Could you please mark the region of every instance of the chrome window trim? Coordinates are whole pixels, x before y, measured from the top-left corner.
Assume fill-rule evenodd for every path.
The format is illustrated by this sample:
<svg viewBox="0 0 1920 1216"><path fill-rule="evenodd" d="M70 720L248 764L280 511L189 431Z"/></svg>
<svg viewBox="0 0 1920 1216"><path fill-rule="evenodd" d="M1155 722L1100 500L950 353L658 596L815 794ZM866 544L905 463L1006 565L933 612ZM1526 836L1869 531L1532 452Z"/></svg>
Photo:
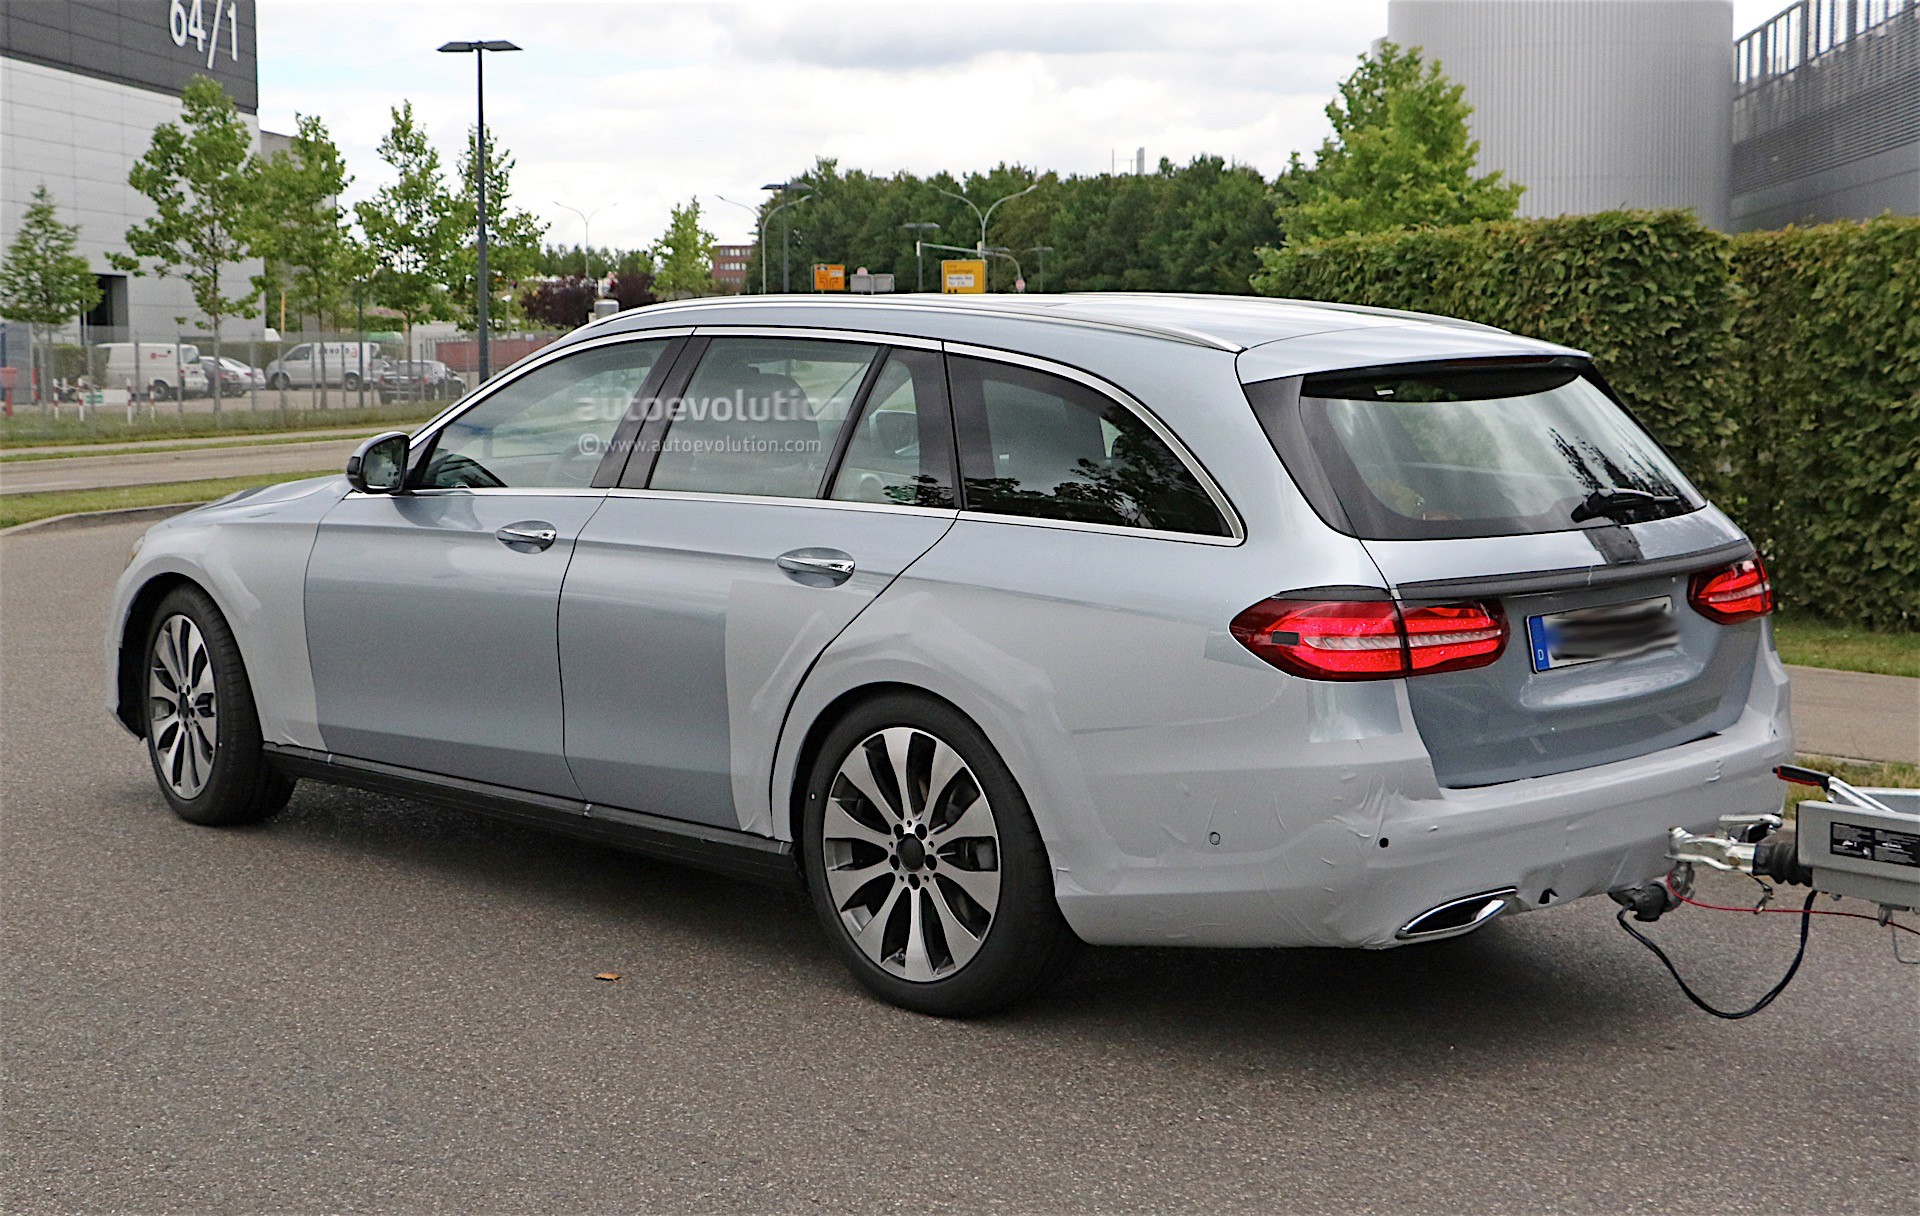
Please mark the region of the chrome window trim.
<svg viewBox="0 0 1920 1216"><path fill-rule="evenodd" d="M395 498L419 498L454 495L470 495L544 497L598 497L608 493L607 489L588 487L431 487L406 491L405 495L351 490L345 497L350 499Z"/></svg>
<svg viewBox="0 0 1920 1216"><path fill-rule="evenodd" d="M695 336L711 338L742 337L756 338L760 337L829 340L857 344L906 347L937 351L941 349L942 341L917 336L881 333L866 330L744 324L740 325L722 325L700 324L691 331Z"/></svg>
<svg viewBox="0 0 1920 1216"><path fill-rule="evenodd" d="M1244 538L1210 536L1194 533L1088 522L1057 520L1028 516L1007 515L983 511L965 510L958 513L962 521L1089 532L1118 536L1198 544L1227 548L1237 547L1244 544Z"/></svg>
<svg viewBox="0 0 1920 1216"><path fill-rule="evenodd" d="M942 344L945 353L1023 367L1066 378L1095 390L1124 407L1146 424L1176 455L1204 489L1229 529L1230 537L1212 537L1176 531L1065 521L974 511L963 512L969 517L999 520L1017 520L1038 525L1058 526L1079 530L1112 531L1124 534L1145 534L1211 543L1237 545L1245 542L1246 532L1242 517L1215 478L1188 446L1143 403L1113 384L1084 370L1033 355L949 341Z"/></svg>
<svg viewBox="0 0 1920 1216"><path fill-rule="evenodd" d="M963 514L956 507L928 507L911 504L859 502L811 497L793 497L632 488L614 488L604 492L612 497L685 501L745 503L755 505L791 506L917 515L953 519Z"/></svg>
<svg viewBox="0 0 1920 1216"><path fill-rule="evenodd" d="M457 418L536 369L573 353L631 342L668 339L689 336L694 332L693 327L685 326L607 335L572 343L562 339L527 358L459 400L431 419L409 438L409 461L419 448Z"/></svg>

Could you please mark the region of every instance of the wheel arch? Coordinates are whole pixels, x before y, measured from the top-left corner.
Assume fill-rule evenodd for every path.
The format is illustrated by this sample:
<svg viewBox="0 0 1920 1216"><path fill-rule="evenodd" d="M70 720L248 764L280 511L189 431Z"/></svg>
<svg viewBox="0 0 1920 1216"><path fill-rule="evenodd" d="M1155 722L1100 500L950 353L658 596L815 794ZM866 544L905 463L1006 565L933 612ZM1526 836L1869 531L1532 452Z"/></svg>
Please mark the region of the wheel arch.
<svg viewBox="0 0 1920 1216"><path fill-rule="evenodd" d="M833 698L815 715L802 736L795 758L786 804L784 823L790 840L799 842L808 776L827 735L852 712L862 705L888 695L906 695L915 696L944 705L980 727L977 719L951 700L918 685L898 680L876 680L846 689Z"/></svg>
<svg viewBox="0 0 1920 1216"><path fill-rule="evenodd" d="M131 598L121 624L115 680L116 695L115 716L130 733L140 737L146 729L140 685L141 670L144 664L145 639L159 605L171 591L182 586L192 586L218 601L204 585L188 575L172 571L158 573L143 583Z"/></svg>

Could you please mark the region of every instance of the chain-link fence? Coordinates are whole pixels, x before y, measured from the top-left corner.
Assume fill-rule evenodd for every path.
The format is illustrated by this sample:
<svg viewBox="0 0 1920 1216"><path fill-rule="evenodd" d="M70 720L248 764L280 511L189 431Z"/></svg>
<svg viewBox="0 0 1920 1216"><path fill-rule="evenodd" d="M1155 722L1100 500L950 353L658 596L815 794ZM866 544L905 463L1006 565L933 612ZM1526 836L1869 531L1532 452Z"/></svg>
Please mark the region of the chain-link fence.
<svg viewBox="0 0 1920 1216"><path fill-rule="evenodd" d="M437 332L437 326L414 333L411 343L400 333L305 330L285 333L275 340L223 337L217 360L211 335L203 331L135 332L95 327L76 338L71 330L50 342L32 340L25 326L9 326L1 387L7 417L33 414L86 421L95 417L156 418L166 415L217 415L271 411L298 413L451 401L480 383L478 345L472 332ZM558 331L493 334L489 343L489 370L495 372L555 340Z"/></svg>

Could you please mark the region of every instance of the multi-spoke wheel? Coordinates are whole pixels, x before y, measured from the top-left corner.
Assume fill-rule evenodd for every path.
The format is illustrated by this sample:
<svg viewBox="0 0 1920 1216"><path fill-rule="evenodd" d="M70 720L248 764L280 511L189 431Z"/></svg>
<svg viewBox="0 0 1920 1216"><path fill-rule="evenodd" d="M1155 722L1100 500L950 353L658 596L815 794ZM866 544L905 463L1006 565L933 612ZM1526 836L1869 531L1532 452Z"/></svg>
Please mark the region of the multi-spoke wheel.
<svg viewBox="0 0 1920 1216"><path fill-rule="evenodd" d="M858 978L885 1000L943 1016L987 1012L1025 996L1060 972L1075 943L1054 902L1045 851L1021 792L976 726L945 704L915 697L893 696L857 708L828 735L815 763L803 819L808 878L816 908Z"/></svg>
<svg viewBox="0 0 1920 1216"><path fill-rule="evenodd" d="M162 792L176 813L195 824L228 825L260 820L285 805L293 783L272 769L263 756L259 724L248 679L230 627L210 598L200 588L185 584L166 594L154 614L145 655L145 716L148 751Z"/></svg>
<svg viewBox="0 0 1920 1216"><path fill-rule="evenodd" d="M189 800L199 795L212 773L218 739L218 699L212 662L200 629L185 614L174 614L161 621L153 646L148 676L148 735L158 763L159 778L180 798Z"/></svg>

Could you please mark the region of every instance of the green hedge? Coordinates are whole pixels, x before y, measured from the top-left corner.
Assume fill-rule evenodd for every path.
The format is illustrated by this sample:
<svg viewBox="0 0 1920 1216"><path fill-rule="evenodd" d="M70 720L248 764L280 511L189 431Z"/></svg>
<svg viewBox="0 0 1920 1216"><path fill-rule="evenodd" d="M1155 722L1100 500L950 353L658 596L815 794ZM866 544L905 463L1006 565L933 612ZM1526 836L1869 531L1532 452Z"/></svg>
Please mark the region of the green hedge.
<svg viewBox="0 0 1920 1216"><path fill-rule="evenodd" d="M1469 319L1589 351L1606 377L1700 486L1746 527L1769 557L1784 602L1832 618L1891 630L1920 628L1920 493L1916 423L1920 409L1920 220L1893 218L1731 238L1704 228L1686 211L1624 212L1377 234L1264 251L1254 287L1265 294L1413 309Z"/></svg>
<svg viewBox="0 0 1920 1216"><path fill-rule="evenodd" d="M1735 325L1744 393L1738 407L1742 422L1731 454L1746 491L1732 508L1774 564L1784 571L1783 599L1831 618L1887 629L1920 630L1920 217L1885 217L1875 221L1743 234L1732 240L1734 273L1743 295Z"/></svg>

